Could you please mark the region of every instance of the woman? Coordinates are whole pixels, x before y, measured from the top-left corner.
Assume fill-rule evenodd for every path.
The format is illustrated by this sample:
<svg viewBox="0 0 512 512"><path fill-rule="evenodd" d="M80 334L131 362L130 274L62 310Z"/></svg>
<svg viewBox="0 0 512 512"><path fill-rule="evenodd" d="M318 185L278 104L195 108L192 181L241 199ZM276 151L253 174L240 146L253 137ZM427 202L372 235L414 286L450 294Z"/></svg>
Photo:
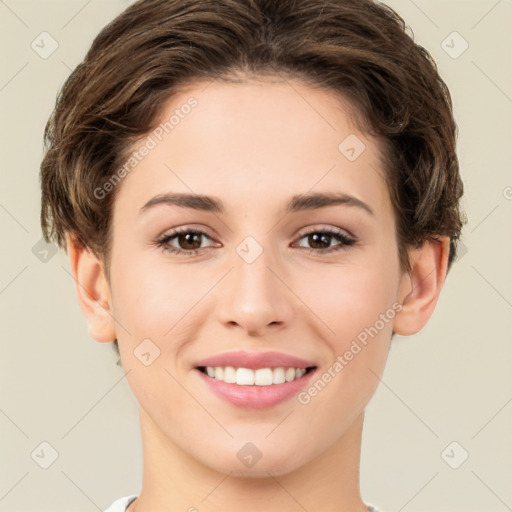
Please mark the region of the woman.
<svg viewBox="0 0 512 512"><path fill-rule="evenodd" d="M463 191L455 148L456 130L449 93L428 53L406 34L404 21L387 6L370 1L320 0L140 0L127 9L98 35L85 59L66 82L46 131L47 151L42 166L42 224L46 237L68 250L80 305L87 319L92 339L114 343L139 406L144 460L142 491L114 502L107 512L194 511L376 511L359 492L359 463L364 411L382 375L393 334L410 335L422 330L432 314L456 250L464 220L459 204Z"/></svg>

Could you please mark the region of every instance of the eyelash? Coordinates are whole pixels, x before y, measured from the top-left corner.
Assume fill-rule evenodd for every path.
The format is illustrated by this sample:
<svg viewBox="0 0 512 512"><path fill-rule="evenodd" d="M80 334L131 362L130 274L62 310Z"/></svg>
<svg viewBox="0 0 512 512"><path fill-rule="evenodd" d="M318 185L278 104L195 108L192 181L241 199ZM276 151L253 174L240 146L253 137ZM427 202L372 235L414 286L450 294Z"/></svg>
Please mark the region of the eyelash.
<svg viewBox="0 0 512 512"><path fill-rule="evenodd" d="M205 232L188 228L178 228L170 233L164 235L156 241L156 245L164 251L185 256L192 256L197 254L207 248L202 248L189 250L183 249L178 249L169 245L169 242L181 234L194 234L203 235L211 240L211 238ZM330 228L320 229L312 230L303 234L299 239L300 240L312 234L325 234L330 236L342 243L340 245L324 249L315 249L301 248L310 253L318 253L323 254L335 252L342 250L346 250L346 248L355 244L356 240L335 229Z"/></svg>

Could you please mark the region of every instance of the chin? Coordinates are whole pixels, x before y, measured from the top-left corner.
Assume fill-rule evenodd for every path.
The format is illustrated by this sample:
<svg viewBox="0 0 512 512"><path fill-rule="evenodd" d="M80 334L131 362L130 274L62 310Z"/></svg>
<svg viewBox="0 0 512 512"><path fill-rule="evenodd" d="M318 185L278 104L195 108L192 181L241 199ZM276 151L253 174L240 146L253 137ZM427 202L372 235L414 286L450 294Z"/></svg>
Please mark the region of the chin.
<svg viewBox="0 0 512 512"><path fill-rule="evenodd" d="M231 450L224 454L214 460L204 460L201 462L215 471L233 476L244 478L268 478L270 475L275 476L281 476L292 472L300 467L304 462L297 459L297 449L292 449L292 447L285 451L282 447L279 453L269 447L260 451L250 445L246 445L241 448L236 450L235 459Z"/></svg>

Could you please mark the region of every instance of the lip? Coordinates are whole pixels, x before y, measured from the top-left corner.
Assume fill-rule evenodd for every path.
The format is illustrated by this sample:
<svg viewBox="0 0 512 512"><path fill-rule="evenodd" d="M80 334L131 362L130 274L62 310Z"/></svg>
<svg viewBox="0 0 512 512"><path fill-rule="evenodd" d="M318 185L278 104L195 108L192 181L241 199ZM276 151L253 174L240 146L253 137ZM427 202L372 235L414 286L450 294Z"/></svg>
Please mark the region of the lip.
<svg viewBox="0 0 512 512"><path fill-rule="evenodd" d="M255 409L265 409L270 408L295 396L303 389L307 387L312 378L317 372L316 368L310 371L298 379L280 384L273 384L268 386L246 385L239 385L224 382L211 377L196 368L194 371L209 389L220 398L229 403L240 408Z"/></svg>
<svg viewBox="0 0 512 512"><path fill-rule="evenodd" d="M194 366L194 371L209 390L223 400L239 408L256 409L266 409L277 405L295 396L308 385L312 378L317 372L318 367L313 361L309 361L286 354L277 352L268 352L254 353L243 351L236 351L216 355L200 361ZM200 369L208 366L219 367L231 366L235 368L247 368L255 370L261 368L310 368L308 372L298 379L288 382L266 386L230 384L210 377Z"/></svg>
<svg viewBox="0 0 512 512"><path fill-rule="evenodd" d="M259 352L249 352L240 350L219 354L200 361L195 364L195 368L208 366L215 367L222 367L231 366L237 368L241 367L250 369L287 367L300 368L307 368L317 366L314 361L309 361L283 353L273 351Z"/></svg>

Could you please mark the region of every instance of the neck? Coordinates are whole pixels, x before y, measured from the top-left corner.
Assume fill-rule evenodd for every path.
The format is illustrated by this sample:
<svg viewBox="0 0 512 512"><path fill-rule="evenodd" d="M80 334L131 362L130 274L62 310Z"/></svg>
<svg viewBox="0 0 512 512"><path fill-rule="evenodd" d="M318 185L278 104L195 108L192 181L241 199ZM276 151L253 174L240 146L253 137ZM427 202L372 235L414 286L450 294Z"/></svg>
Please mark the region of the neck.
<svg viewBox="0 0 512 512"><path fill-rule="evenodd" d="M320 510L324 512L366 512L366 508L360 496L359 487L359 467L361 440L364 412L360 415L336 442L313 460L287 474L273 476L271 471L266 472L267 477L245 477L221 473L206 466L182 450L160 431L152 420L140 408L140 419L144 458L142 492L127 510L131 512L150 512L157 510L168 512L182 511L193 512L262 512Z"/></svg>

